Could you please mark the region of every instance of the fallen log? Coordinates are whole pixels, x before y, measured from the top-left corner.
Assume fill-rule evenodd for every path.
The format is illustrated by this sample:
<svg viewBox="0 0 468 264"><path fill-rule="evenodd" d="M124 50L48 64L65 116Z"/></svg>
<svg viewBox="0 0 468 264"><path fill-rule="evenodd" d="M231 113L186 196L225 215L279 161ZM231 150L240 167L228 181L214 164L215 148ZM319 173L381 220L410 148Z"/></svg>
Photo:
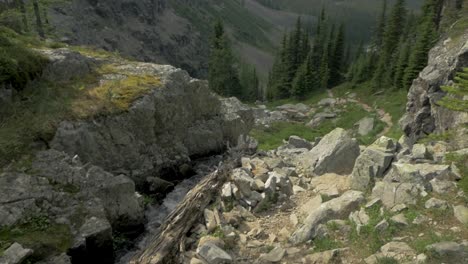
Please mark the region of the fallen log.
<svg viewBox="0 0 468 264"><path fill-rule="evenodd" d="M148 247L134 256L130 263L133 264L168 264L177 263L174 257L183 255L184 249L184 242L187 234L190 230L202 216L205 209L220 190L222 185L226 180L236 161L231 161L222 166L212 173L207 176L187 194L185 198L167 218L164 223L160 228L160 232L151 242Z"/></svg>

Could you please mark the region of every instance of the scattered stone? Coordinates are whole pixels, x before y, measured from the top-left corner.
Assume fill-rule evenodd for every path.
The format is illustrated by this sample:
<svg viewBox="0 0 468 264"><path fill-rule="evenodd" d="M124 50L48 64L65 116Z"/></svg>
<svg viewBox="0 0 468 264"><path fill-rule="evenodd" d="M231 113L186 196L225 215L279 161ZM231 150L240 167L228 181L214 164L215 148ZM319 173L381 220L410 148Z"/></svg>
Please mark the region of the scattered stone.
<svg viewBox="0 0 468 264"><path fill-rule="evenodd" d="M211 243L205 243L205 244L198 248L197 249L197 254L206 261L211 264L219 264L232 263L232 257L227 253L223 250L217 246Z"/></svg>
<svg viewBox="0 0 468 264"><path fill-rule="evenodd" d="M468 208L462 205L457 205L459 206L454 206L454 214L455 216L458 220L459 221L465 225L468 225Z"/></svg>
<svg viewBox="0 0 468 264"><path fill-rule="evenodd" d="M379 263L379 259L384 258L393 258L398 261L402 262L406 260L411 260L417 253L407 244L403 242L391 242L381 247L380 252L377 253L365 259L366 264L375 264Z"/></svg>
<svg viewBox="0 0 468 264"><path fill-rule="evenodd" d="M466 261L468 257L468 248L462 244L459 244L455 242L440 242L427 246L426 249L429 253L430 252L438 257L443 258L455 260L461 261L456 263L467 263L463 261L465 260Z"/></svg>
<svg viewBox="0 0 468 264"><path fill-rule="evenodd" d="M299 208L299 212L302 214L307 216L308 215L312 212L319 208L322 203L322 199L321 195L318 195L313 198L309 200Z"/></svg>
<svg viewBox="0 0 468 264"><path fill-rule="evenodd" d="M364 207L367 209L371 208L375 206L379 206L380 207L382 203L381 199L379 198L375 198L373 199L367 203Z"/></svg>
<svg viewBox="0 0 468 264"><path fill-rule="evenodd" d="M328 134L310 151L302 155L299 159L299 165L309 174L322 175L326 173L348 174L351 173L356 159L360 153L359 145L355 139L352 139L344 129L338 128Z"/></svg>
<svg viewBox="0 0 468 264"><path fill-rule="evenodd" d="M446 201L435 198L430 198L427 202L426 200L425 207L427 209L432 209L430 208L440 209L444 210L448 208L449 205L448 204Z"/></svg>
<svg viewBox="0 0 468 264"><path fill-rule="evenodd" d="M358 134L362 136L368 135L374 129L374 125L375 119L371 117L366 117L357 122L358 130Z"/></svg>
<svg viewBox="0 0 468 264"><path fill-rule="evenodd" d="M216 222L215 214L212 210L206 209L205 208L204 213L205 222L208 232L210 232L210 233L215 230L218 225L217 220Z"/></svg>
<svg viewBox="0 0 468 264"><path fill-rule="evenodd" d="M341 263L340 251L342 251L339 249L333 249L335 250L331 250L312 254L308 255L303 259L302 263L307 264L326 264Z"/></svg>
<svg viewBox="0 0 468 264"><path fill-rule="evenodd" d="M419 185L410 183L401 183L381 181L382 182L377 182L375 186L372 191L372 198L381 198L383 205L387 208L391 208L398 204L408 204L412 205L416 204L419 193L425 188Z"/></svg>
<svg viewBox="0 0 468 264"><path fill-rule="evenodd" d="M19 264L23 263L24 260L33 254L33 250L25 248L20 244L15 242L15 243L11 245L8 249L5 250L2 256L0 256L0 263L11 264Z"/></svg>
<svg viewBox="0 0 468 264"><path fill-rule="evenodd" d="M332 173L328 173L321 176L315 177L311 179L310 184L310 188L314 189L314 192L332 198L338 197L341 193L349 189L349 184L348 177L339 175Z"/></svg>
<svg viewBox="0 0 468 264"><path fill-rule="evenodd" d="M286 250L278 246L279 247L276 247L268 253L261 256L260 257L261 260L272 263L276 263L281 261L285 255L286 254Z"/></svg>
<svg viewBox="0 0 468 264"><path fill-rule="evenodd" d="M327 107L328 106L334 106L336 103L336 99L332 98L325 98L321 100L318 103L319 106Z"/></svg>
<svg viewBox="0 0 468 264"><path fill-rule="evenodd" d="M307 191L303 188L299 186L295 185L293 187L293 193L296 194L303 192Z"/></svg>
<svg viewBox="0 0 468 264"><path fill-rule="evenodd" d="M389 219L397 225L402 226L407 226L408 224L408 222L406 218L403 214L399 214L394 216Z"/></svg>
<svg viewBox="0 0 468 264"><path fill-rule="evenodd" d="M235 184L237 186L243 197L250 197L252 191L251 186L255 184L255 182L253 179L245 169L241 168L236 168L238 169L234 169L232 173L231 178Z"/></svg>
<svg viewBox="0 0 468 264"><path fill-rule="evenodd" d="M380 221L375 227L375 231L376 230L380 232L382 232L386 230L389 226L389 225L388 221L384 219L385 220Z"/></svg>
<svg viewBox="0 0 468 264"><path fill-rule="evenodd" d="M294 244L296 244L304 242L315 237L318 225L332 219L336 219L345 218L354 210L358 208L360 204L364 201L364 196L362 192L356 191L348 191L340 197L331 200L323 204L318 208L314 211L312 211L304 221L304 224L298 229L294 232L290 240Z"/></svg>
<svg viewBox="0 0 468 264"><path fill-rule="evenodd" d="M423 215L418 215L413 221L412 223L418 225L425 223L429 221L429 218Z"/></svg>
<svg viewBox="0 0 468 264"><path fill-rule="evenodd" d="M422 254L417 255L416 259L416 263L419 264L424 264L426 263L428 258L427 255L423 254L425 253L420 253Z"/></svg>
<svg viewBox="0 0 468 264"><path fill-rule="evenodd" d="M370 219L365 210L363 209L365 208L362 208L358 211L353 212L349 215L349 219L353 222L358 226L363 226L368 224Z"/></svg>
<svg viewBox="0 0 468 264"><path fill-rule="evenodd" d="M308 150L312 149L313 145L308 141L304 139L297 136L290 136L288 142L289 145L299 149L303 148Z"/></svg>
<svg viewBox="0 0 468 264"><path fill-rule="evenodd" d="M297 226L298 222L299 224L298 220L297 215L293 213L294 214L291 214L289 218L291 223L294 227Z"/></svg>
<svg viewBox="0 0 468 264"><path fill-rule="evenodd" d="M457 188L456 183L452 181L451 181L432 179L430 182L433 192L440 194L445 194L453 192L456 192Z"/></svg>
<svg viewBox="0 0 468 264"><path fill-rule="evenodd" d="M353 170L350 179L350 184L352 189L363 191L367 189L374 178L378 177L382 177L390 165L395 155L391 152L388 152L388 148L393 149L387 145L393 146L393 143L388 143L393 141L388 140L384 137L379 139L373 144L365 149L364 150L357 159ZM387 142L386 144L382 142Z"/></svg>
<svg viewBox="0 0 468 264"><path fill-rule="evenodd" d="M225 242L221 239L217 237L209 236L204 236L202 237L201 237L198 243L198 248L200 248L204 245L208 243L215 245L220 248L224 248L225 246Z"/></svg>
<svg viewBox="0 0 468 264"><path fill-rule="evenodd" d="M232 198L233 194L232 187L230 182L227 182L223 185L221 195L222 199L227 200L233 199Z"/></svg>
<svg viewBox="0 0 468 264"><path fill-rule="evenodd" d="M414 144L412 150L412 155L413 159L424 159L428 158L428 152L426 146L423 144Z"/></svg>
<svg viewBox="0 0 468 264"><path fill-rule="evenodd" d="M408 207L404 204L399 204L395 205L395 206L391 208L390 212L394 213L398 213L402 211L407 209Z"/></svg>

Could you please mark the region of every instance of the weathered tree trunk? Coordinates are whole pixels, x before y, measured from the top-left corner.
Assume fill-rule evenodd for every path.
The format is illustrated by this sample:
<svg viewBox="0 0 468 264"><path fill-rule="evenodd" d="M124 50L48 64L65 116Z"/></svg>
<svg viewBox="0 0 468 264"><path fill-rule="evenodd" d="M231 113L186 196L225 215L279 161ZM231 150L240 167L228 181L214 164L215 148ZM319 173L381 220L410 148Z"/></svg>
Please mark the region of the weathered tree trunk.
<svg viewBox="0 0 468 264"><path fill-rule="evenodd" d="M35 12L36 21L36 25L37 31L40 37L40 38L44 39L45 37L45 35L42 21L39 7L38 0L33 0L34 14Z"/></svg>
<svg viewBox="0 0 468 264"><path fill-rule="evenodd" d="M136 255L130 262L132 264L167 264L174 263L174 257L183 254L184 248L183 242L186 235L203 214L203 211L221 188L233 166L234 161L227 163L204 179L188 193L184 200L178 206L167 218L164 223L160 228L161 232L154 239L150 244L148 248Z"/></svg>

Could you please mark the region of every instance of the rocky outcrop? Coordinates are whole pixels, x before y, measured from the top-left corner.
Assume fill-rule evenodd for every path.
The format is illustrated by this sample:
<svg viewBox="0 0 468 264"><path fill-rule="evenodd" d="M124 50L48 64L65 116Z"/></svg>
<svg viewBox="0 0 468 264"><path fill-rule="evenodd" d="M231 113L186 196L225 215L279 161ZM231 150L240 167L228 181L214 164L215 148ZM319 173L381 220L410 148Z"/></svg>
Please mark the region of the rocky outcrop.
<svg viewBox="0 0 468 264"><path fill-rule="evenodd" d="M408 102L406 108L406 113L400 122L401 126L406 134L414 141L423 136L435 132L442 132L468 122L468 113L450 111L437 105L437 101L441 99L446 93L441 90L441 86L450 84L457 70L468 65L468 32L465 32L455 38L446 38L439 42L429 53L429 58L428 65L420 74L418 78L414 80L412 85L408 94ZM461 148L467 146L458 146Z"/></svg>
<svg viewBox="0 0 468 264"><path fill-rule="evenodd" d="M122 61L112 63L117 70L143 76L157 76L161 81L161 86L153 89L146 95L134 102L128 110L116 115L106 115L91 120L65 121L60 124L50 145L54 149L66 152L71 156L78 155L82 161L91 163L117 174L125 174L139 185L143 184L147 178L163 174L168 170L177 174L179 166L190 161L190 157L206 155L224 150L228 144L235 145L239 136L248 132L253 123L252 111L234 98L222 99L208 89L207 82L191 78L185 71L170 66ZM52 68L66 66L56 60L46 72L50 73L57 72ZM59 56L55 54L54 58L66 58L61 50ZM75 56L72 65L77 65Z"/></svg>

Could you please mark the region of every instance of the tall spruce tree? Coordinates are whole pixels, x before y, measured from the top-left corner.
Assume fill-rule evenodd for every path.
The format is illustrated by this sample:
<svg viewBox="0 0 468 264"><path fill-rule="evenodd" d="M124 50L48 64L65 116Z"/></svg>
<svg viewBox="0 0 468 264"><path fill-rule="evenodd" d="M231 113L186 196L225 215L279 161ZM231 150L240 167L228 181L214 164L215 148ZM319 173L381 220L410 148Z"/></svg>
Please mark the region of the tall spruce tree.
<svg viewBox="0 0 468 264"><path fill-rule="evenodd" d="M404 76L402 82L403 87L410 87L412 80L416 78L418 74L424 67L427 63L427 59L428 53L433 43L436 38L436 32L437 26L435 21L439 21L436 18L439 11L439 0L426 0L426 1L423 7L423 12L419 27L418 26L416 41L410 55L408 65L405 71Z"/></svg>
<svg viewBox="0 0 468 264"><path fill-rule="evenodd" d="M342 80L342 72L344 61L345 35L344 37L345 32L344 25L343 22L340 26L331 46L332 47L331 58L329 63L330 73L330 85L333 86L339 84Z"/></svg>
<svg viewBox="0 0 468 264"><path fill-rule="evenodd" d="M377 22L377 26L375 31L374 34L374 44L377 49L380 49L383 39L383 34L385 29L386 21L387 4L387 0L384 0L382 8L381 13Z"/></svg>
<svg viewBox="0 0 468 264"><path fill-rule="evenodd" d="M397 0L395 4L392 8L383 36L382 43L382 47L380 50L380 55L376 69L374 73L373 80L373 87L378 88L391 86L392 82L392 78L394 74L392 70L393 69L392 64L395 59L395 55L398 47L400 38L402 34L405 23L406 11L405 4L405 0Z"/></svg>
<svg viewBox="0 0 468 264"><path fill-rule="evenodd" d="M45 34L43 24L39 5L38 0L34 0L32 1L33 3L34 12L36 19L36 27L38 34L41 39L43 39L45 38Z"/></svg>
<svg viewBox="0 0 468 264"><path fill-rule="evenodd" d="M225 96L235 96L241 98L243 94L242 88L239 81L238 72L235 66L235 59L232 52L229 41L225 33L223 23L220 21L216 21L214 28L214 35L212 41L212 49L209 64L209 74L208 79L210 88L219 94Z"/></svg>

